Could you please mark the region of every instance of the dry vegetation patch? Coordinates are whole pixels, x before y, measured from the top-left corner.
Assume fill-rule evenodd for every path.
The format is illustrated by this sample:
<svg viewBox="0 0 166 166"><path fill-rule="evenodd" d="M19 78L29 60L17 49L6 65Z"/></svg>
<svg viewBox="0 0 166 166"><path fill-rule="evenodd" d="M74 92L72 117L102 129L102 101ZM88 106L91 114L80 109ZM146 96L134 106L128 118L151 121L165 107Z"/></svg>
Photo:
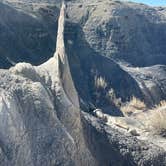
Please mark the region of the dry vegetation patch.
<svg viewBox="0 0 166 166"><path fill-rule="evenodd" d="M143 111L147 109L145 108L147 108L145 103L139 99L135 97L132 97L130 101L121 107L121 111L125 114L123 115L130 115L136 112L137 111L142 110Z"/></svg>
<svg viewBox="0 0 166 166"><path fill-rule="evenodd" d="M106 78L104 78L100 76L99 77L95 76L95 84L96 88L100 89L98 88L105 89L107 87L107 83L105 79Z"/></svg>
<svg viewBox="0 0 166 166"><path fill-rule="evenodd" d="M151 112L150 114L149 121L149 125L151 129L155 134L159 134L163 136L164 137L166 137L166 101L161 101L160 104L156 105L150 112Z"/></svg>
<svg viewBox="0 0 166 166"><path fill-rule="evenodd" d="M147 129L154 134L160 135L164 137L166 137L166 101L162 101L157 105L155 105L152 109L148 109L146 105L143 101L140 100L135 97L132 97L132 98L129 102L122 106L121 107L121 111L122 111L124 115L129 116L135 115L134 118L135 118L143 124L144 124L145 128ZM132 114L134 113L139 113L137 114Z"/></svg>

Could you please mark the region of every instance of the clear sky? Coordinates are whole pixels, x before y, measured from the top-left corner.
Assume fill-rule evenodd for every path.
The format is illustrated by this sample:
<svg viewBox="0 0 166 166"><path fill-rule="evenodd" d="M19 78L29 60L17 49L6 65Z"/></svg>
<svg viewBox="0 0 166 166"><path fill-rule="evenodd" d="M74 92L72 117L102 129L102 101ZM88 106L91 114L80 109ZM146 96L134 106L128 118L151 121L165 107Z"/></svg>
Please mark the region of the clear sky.
<svg viewBox="0 0 166 166"><path fill-rule="evenodd" d="M166 0L129 0L127 1L132 1L140 3L143 3L154 6L166 6Z"/></svg>

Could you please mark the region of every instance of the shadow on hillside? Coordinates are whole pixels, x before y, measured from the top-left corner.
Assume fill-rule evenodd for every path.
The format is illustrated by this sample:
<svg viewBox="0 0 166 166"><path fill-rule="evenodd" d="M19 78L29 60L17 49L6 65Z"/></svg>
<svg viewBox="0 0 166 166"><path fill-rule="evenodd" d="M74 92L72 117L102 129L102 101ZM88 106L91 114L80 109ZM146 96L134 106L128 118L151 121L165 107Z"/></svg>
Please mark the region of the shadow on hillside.
<svg viewBox="0 0 166 166"><path fill-rule="evenodd" d="M27 13L20 10L16 10L15 8L2 3L0 3L0 20L1 18L0 25L0 57L1 59L0 64L0 68L9 68L14 64L20 62L26 62L30 63L34 65L38 65L43 63L49 59L53 55L55 48L57 28L57 19L59 14L59 10L56 6L52 7L47 7L45 6L38 9L33 15L37 14L37 17L32 16L31 13Z"/></svg>
<svg viewBox="0 0 166 166"><path fill-rule="evenodd" d="M83 30L81 28L78 24L71 23L67 22L65 28L65 36L66 50L68 57L72 75L76 88L81 99L87 104L84 105L89 105L89 110L91 106L93 106L92 110L95 108L101 108L105 113L116 116L120 116L122 115L116 103L119 99L123 102L130 100L131 97L134 96L142 99L143 95L137 83L128 73L121 69L119 65L112 60L101 55L93 50L86 41ZM101 87L97 88L96 85L95 78L99 78L103 78L106 84L104 88Z"/></svg>

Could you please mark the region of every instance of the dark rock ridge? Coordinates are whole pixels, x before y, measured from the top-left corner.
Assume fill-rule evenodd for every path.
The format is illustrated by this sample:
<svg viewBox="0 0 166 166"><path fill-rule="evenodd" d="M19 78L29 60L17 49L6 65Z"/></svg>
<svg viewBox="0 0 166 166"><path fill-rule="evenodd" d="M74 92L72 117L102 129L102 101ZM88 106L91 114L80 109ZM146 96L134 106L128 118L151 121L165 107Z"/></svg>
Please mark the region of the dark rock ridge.
<svg viewBox="0 0 166 166"><path fill-rule="evenodd" d="M39 8L38 11L38 17L16 9L1 3L0 4L0 16L1 14L0 23L0 36L1 40L0 45L0 56L1 60L0 64L1 68L8 68L14 64L18 62L27 61L25 62L30 62L33 64L40 64L48 59L54 51L55 40L56 39L52 37L55 36L57 27L57 20L59 13L59 9L56 7L48 8L53 14L48 15L46 6L45 9Z"/></svg>
<svg viewBox="0 0 166 166"><path fill-rule="evenodd" d="M148 102L149 105L153 105L153 103L159 103L161 100L166 98L165 96L166 88L166 76L165 78L166 72L166 66L164 65L154 65L156 66L140 68L126 67L122 66L122 68L130 74L136 81L139 85L140 88Z"/></svg>
<svg viewBox="0 0 166 166"><path fill-rule="evenodd" d="M116 102L109 95L110 89L114 91L116 100L120 99L124 102L128 100L133 96L143 99L148 105L152 105L166 99L165 87L166 75L165 66L166 58L164 53L165 49L157 48L163 45L165 29L163 29L165 20L165 10L160 8L152 8L148 6L133 3L113 1L82 1L69 2L67 10L69 24L66 25L66 41L70 43L70 47L69 60L73 77L77 90L81 96L81 98L85 98L92 102L97 107L103 108L103 110L107 110L108 105L114 105ZM107 86L104 88L96 88L94 79L100 77L106 82ZM125 66L138 66L135 71ZM164 67L156 67L155 64L162 64ZM116 110L116 107L108 108L108 110ZM149 69L141 68L148 65ZM139 79L134 76L139 74ZM148 23L152 21L154 25ZM160 26L160 30L155 27ZM152 70L153 72L148 72L148 70ZM150 31L155 28L154 32ZM120 38L123 36L124 40ZM105 58L102 56L108 57L110 58ZM86 89L91 91L89 93ZM162 22L161 26L158 25Z"/></svg>
<svg viewBox="0 0 166 166"><path fill-rule="evenodd" d="M120 1L108 0L101 1L99 0L94 0L92 1L77 1L68 4L68 14L70 19L74 22L76 22L81 25L84 32L86 41L89 43L90 47L100 54L109 57L113 57L114 59L118 59L123 60L135 66L149 66L157 64L166 64L165 54L165 48L164 44L166 41L166 34L165 30L166 20L166 13L165 8L153 8L146 5Z"/></svg>
<svg viewBox="0 0 166 166"><path fill-rule="evenodd" d="M153 165L164 165L166 161L166 153L164 152L159 148L147 141L141 141L137 139L137 138L116 129L112 127L105 125L98 119L86 113L83 113L84 117L84 122L83 120L84 128L85 132L86 130L86 139L88 143L89 146L88 146L92 153L97 159L100 164L98 165L111 166L125 166L144 165L148 165L146 166Z"/></svg>
<svg viewBox="0 0 166 166"><path fill-rule="evenodd" d="M124 102L130 99L133 95L139 97L137 98L142 98L143 95L139 87L137 82L126 72L114 61L108 58L102 56L98 53L93 50L86 41L83 33L81 28L77 24L67 23L65 33L66 51L68 55L71 71L75 85L79 95L88 106L92 104L96 107L101 108L107 112L113 115L120 115L118 112L117 107L114 100L120 98ZM105 85L97 85L99 78L103 81ZM112 112L109 111L112 110Z"/></svg>

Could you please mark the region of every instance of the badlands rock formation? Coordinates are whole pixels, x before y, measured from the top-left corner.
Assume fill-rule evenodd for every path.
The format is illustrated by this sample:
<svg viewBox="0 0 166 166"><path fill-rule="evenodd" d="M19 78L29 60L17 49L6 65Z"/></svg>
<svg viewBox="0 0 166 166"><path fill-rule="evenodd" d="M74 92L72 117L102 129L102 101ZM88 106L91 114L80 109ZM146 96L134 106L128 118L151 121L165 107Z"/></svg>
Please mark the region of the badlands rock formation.
<svg viewBox="0 0 166 166"><path fill-rule="evenodd" d="M57 32L57 21L59 13L59 9L55 6L49 9L53 13L48 17L46 6L44 10L42 7L36 7L33 12L35 13L36 10L38 10L38 16L35 16L27 11L17 10L14 8L4 4L0 2L0 35L1 39L0 48L1 68L8 68L18 62L27 61L25 62L30 62L38 65L50 58L50 55L54 53L54 47L56 39L55 37Z"/></svg>
<svg viewBox="0 0 166 166"><path fill-rule="evenodd" d="M166 41L165 27L166 21L166 12L164 7L157 8L151 7L146 5L123 1L106 0L102 1L98 0L92 0L88 1L81 0L77 1L68 3L68 13L69 17L73 22L78 23L83 29L85 35L85 39L92 48L101 55L104 55L108 57L113 57L114 59L123 60L135 66L149 66L159 64L166 64L165 55L165 49L164 44Z"/></svg>
<svg viewBox="0 0 166 166"><path fill-rule="evenodd" d="M83 129L81 123L79 104L77 94L72 81L65 51L63 36L64 26L65 5L63 3L59 19L59 24L56 53L51 59L41 66L35 67L25 63L19 63L8 71L1 71L1 86L6 86L1 91L1 165L21 166L24 165L30 166L31 165L35 166L42 165L48 166L59 165L95 165L96 162L89 150L86 146L83 133ZM66 85L68 82L68 88Z"/></svg>
<svg viewBox="0 0 166 166"><path fill-rule="evenodd" d="M0 165L9 166L53 166L57 165L70 166L102 166L151 165L166 165L166 152L164 148L153 141L132 134L125 129L113 124L116 120L107 114L107 125L102 118L95 117L93 112L89 111L95 109L96 106L100 106L103 110L110 114L118 115L122 115L116 106L114 102L121 97L122 101L128 100L132 95L149 100L144 94L139 83L139 74L144 73L144 69L138 70L138 76L132 67L127 67L120 63L110 59L101 56L98 50L94 50L84 38L84 31L78 22L72 23L70 13L74 12L75 6L71 9L72 4L68 4L67 7L63 4L60 12L57 35L56 50L54 56L44 63L39 66L34 66L28 63L19 63L8 70L0 69ZM108 92L114 92L117 96L111 95L111 102L107 97L103 97L103 102L97 102ZM161 67L161 75L165 75L164 67ZM88 113L81 111L84 107ZM96 84L95 80L102 77ZM165 97L165 95L161 96L159 92L159 98ZM129 120L124 120L127 126ZM102 110L99 114L104 116ZM78 8L82 8L80 2ZM156 75L157 79L162 77ZM67 33L72 29L72 33ZM154 89L157 85L155 81ZM165 87L164 81L162 87ZM93 3L89 8L93 7ZM150 82L154 82L153 78Z"/></svg>
<svg viewBox="0 0 166 166"><path fill-rule="evenodd" d="M102 108L107 114L117 115L121 115L116 104L121 100L123 102L129 101L132 96L139 98L144 100L149 107L166 99L166 90L165 53L165 48L164 44L166 40L165 29L166 16L165 15L165 8L159 7L153 8L146 5L120 1L108 0L101 1L97 0L84 1L82 0L72 0L67 2L67 21L65 25L65 35L66 51L68 55L69 63L71 70L72 77L81 100L81 107L88 109ZM59 13L60 0L51 1L45 0L40 1L36 0L31 1L17 0L3 0L3 2L9 4L11 7L1 4L3 15L8 17L1 17L2 23L0 23L2 31L1 35L2 43L0 43L0 54L1 58L0 65L3 69L13 65L17 62L24 61L33 64L40 64L46 61L53 54L56 41L54 36L57 34L57 20ZM95 85L101 78L105 83L104 87ZM27 27L25 29L21 27Z"/></svg>

